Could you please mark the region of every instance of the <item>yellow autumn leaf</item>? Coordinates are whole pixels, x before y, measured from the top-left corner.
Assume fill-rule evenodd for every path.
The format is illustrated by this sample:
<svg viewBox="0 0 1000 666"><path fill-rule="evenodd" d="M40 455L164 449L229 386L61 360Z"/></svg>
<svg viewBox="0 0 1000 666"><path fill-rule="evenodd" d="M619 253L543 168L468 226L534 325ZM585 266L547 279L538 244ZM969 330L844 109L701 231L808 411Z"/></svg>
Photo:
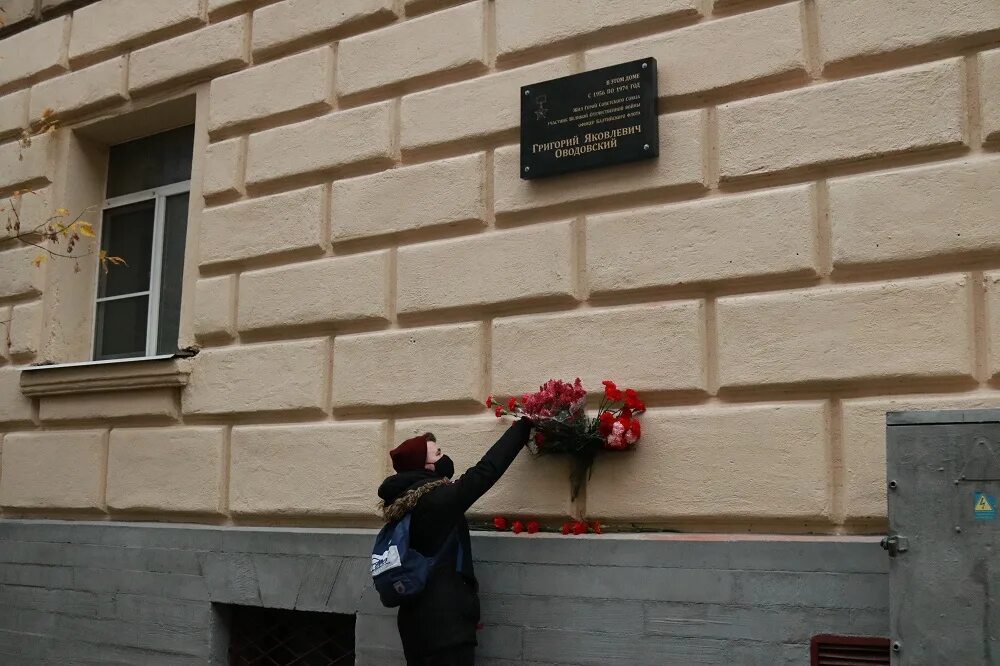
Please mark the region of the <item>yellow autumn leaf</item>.
<svg viewBox="0 0 1000 666"><path fill-rule="evenodd" d="M95 231L93 227L90 223L84 221L80 221L76 223L77 230L83 235L89 237L96 237Z"/></svg>
<svg viewBox="0 0 1000 666"><path fill-rule="evenodd" d="M128 265L122 257L114 256L108 256L105 251L101 251L100 256L100 264L105 274L109 273L109 264L116 265Z"/></svg>
<svg viewBox="0 0 1000 666"><path fill-rule="evenodd" d="M44 254L39 254L33 259L33 263L36 268L41 266L42 263L46 261L48 255Z"/></svg>

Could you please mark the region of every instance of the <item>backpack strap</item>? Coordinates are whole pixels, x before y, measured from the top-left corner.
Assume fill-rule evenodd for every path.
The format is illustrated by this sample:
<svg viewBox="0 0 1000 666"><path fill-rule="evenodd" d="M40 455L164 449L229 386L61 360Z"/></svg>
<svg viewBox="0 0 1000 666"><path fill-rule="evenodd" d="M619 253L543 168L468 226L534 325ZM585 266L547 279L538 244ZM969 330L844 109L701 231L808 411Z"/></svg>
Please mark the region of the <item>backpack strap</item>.
<svg viewBox="0 0 1000 666"><path fill-rule="evenodd" d="M464 557L464 550L461 544L461 540L458 536L458 529L457 527L452 530L442 546L439 550L433 557L429 558L429 568L434 568L440 559L445 555L454 540L457 547L456 566L456 571L461 572L463 567Z"/></svg>

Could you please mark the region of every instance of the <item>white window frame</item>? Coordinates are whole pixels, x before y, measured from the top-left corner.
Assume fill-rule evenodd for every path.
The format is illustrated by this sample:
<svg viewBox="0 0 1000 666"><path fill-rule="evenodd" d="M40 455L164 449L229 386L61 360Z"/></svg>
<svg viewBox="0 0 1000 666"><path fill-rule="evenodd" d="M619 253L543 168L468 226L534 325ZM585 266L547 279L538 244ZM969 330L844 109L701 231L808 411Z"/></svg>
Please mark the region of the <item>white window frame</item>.
<svg viewBox="0 0 1000 666"><path fill-rule="evenodd" d="M150 282L147 290L106 297L98 297L100 280L100 269L95 277L92 317L91 360L96 362L96 340L98 307L99 303L133 297L148 296L148 303L145 353L143 357L130 357L135 358L155 357L157 348L160 298L160 291L162 280L162 259L165 219L165 201L167 197L190 192L190 179L146 190L106 199L101 207L101 227L100 236L97 240L98 248L102 248L105 214L107 210L138 203L154 201L154 215L153 238L150 262Z"/></svg>

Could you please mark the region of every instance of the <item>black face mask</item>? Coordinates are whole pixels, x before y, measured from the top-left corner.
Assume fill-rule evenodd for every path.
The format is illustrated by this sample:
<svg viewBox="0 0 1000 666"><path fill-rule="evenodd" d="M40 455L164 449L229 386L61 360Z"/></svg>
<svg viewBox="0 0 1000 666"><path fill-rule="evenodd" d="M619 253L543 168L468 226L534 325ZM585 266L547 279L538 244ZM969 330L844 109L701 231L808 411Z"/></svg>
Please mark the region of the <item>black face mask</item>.
<svg viewBox="0 0 1000 666"><path fill-rule="evenodd" d="M444 455L434 463L435 472L439 475L450 479L453 477L455 470L453 461L449 456Z"/></svg>

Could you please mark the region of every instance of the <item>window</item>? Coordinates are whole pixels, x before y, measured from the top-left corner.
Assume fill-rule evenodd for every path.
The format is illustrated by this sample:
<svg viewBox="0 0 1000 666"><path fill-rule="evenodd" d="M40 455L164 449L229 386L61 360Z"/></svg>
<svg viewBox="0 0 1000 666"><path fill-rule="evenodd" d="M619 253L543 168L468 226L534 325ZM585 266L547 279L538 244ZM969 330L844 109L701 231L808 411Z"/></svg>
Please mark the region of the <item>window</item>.
<svg viewBox="0 0 1000 666"><path fill-rule="evenodd" d="M110 147L107 188L100 234L100 248L109 255L122 257L127 265L110 266L108 272L100 271L95 306L93 359L100 360L172 354L177 351L194 132L192 125Z"/></svg>
<svg viewBox="0 0 1000 666"><path fill-rule="evenodd" d="M333 613L285 610L234 605L219 607L228 613L229 648L228 663L237 666L265 665L272 666L347 666L355 662L355 615Z"/></svg>

